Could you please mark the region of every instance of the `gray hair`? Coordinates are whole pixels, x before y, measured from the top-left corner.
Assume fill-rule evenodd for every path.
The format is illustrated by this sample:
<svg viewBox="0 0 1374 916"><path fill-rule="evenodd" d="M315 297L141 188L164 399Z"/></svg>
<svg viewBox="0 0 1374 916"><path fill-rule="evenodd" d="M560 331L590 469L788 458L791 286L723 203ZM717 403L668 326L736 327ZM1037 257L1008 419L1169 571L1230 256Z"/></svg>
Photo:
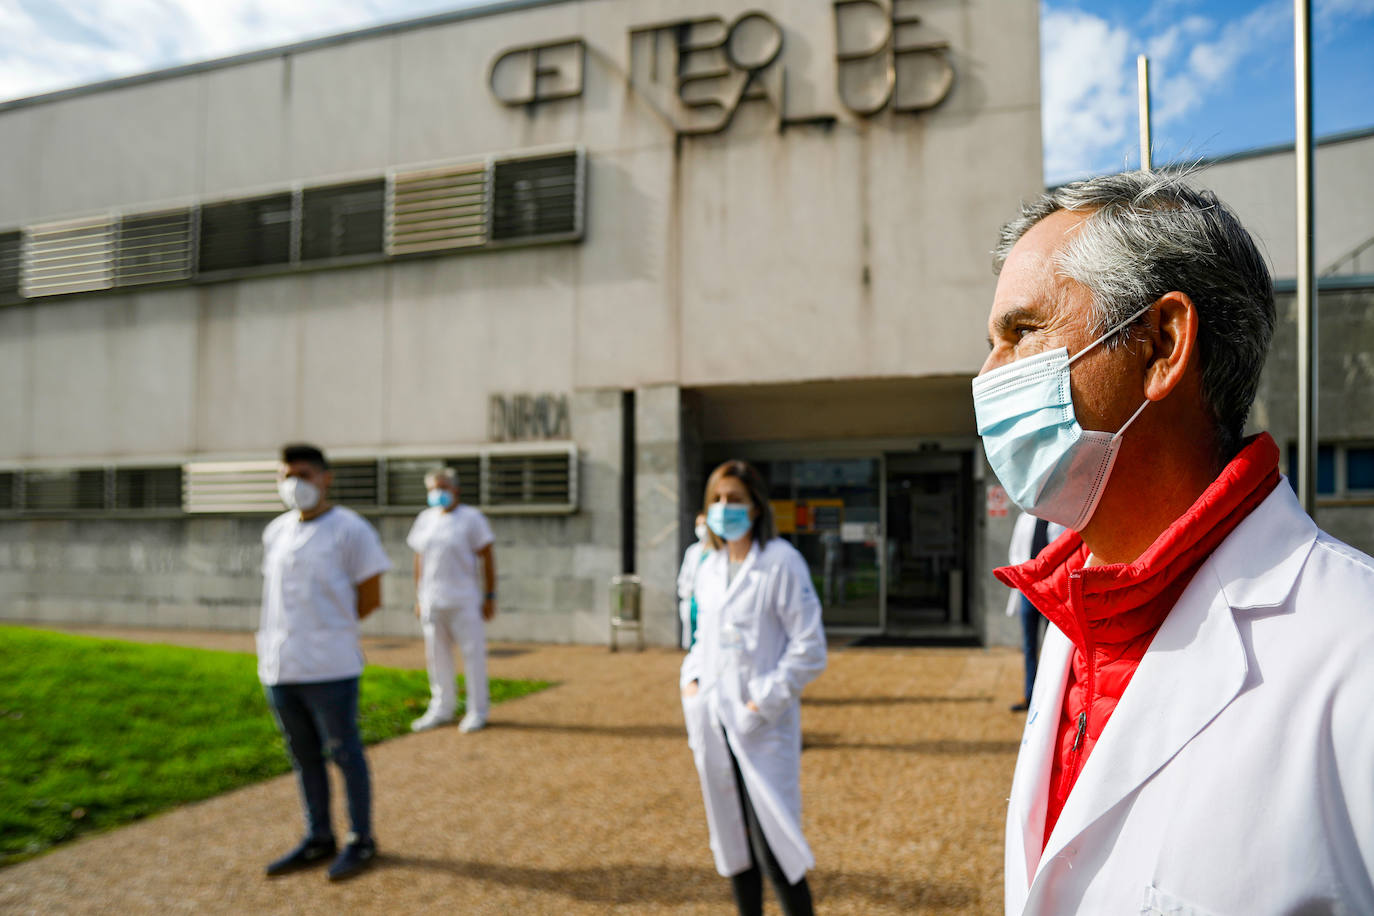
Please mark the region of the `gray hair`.
<svg viewBox="0 0 1374 916"><path fill-rule="evenodd" d="M1050 191L1021 208L1021 214L1002 228L993 263L999 273L1015 243L1034 225L1058 210L1089 214L1055 256L1059 272L1083 285L1091 293L1095 334L1101 334L1172 290L1190 296L1199 314L1198 352L1203 396L1216 424L1219 453L1227 461L1237 452L1273 333L1275 312L1271 275L1254 241L1235 214L1211 192L1190 187L1188 171L1132 172L1072 183ZM1126 338L1127 328L1106 343L1114 347Z"/></svg>
<svg viewBox="0 0 1374 916"><path fill-rule="evenodd" d="M426 488L431 488L440 483L451 484L456 490L460 485L459 478L456 469L447 466L437 468L430 471L425 475L424 481Z"/></svg>

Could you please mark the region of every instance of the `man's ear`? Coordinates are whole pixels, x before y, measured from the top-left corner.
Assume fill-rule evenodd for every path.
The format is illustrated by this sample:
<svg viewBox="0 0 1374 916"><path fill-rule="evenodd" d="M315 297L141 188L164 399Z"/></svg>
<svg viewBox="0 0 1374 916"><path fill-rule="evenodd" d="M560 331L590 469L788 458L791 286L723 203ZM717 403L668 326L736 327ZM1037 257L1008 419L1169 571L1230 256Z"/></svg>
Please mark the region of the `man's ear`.
<svg viewBox="0 0 1374 916"><path fill-rule="evenodd" d="M1197 340L1199 329L1199 318L1197 310L1191 298L1183 292L1171 291L1159 298L1154 305L1149 340L1150 345L1145 370L1145 395L1152 401L1162 400L1175 390L1197 361Z"/></svg>

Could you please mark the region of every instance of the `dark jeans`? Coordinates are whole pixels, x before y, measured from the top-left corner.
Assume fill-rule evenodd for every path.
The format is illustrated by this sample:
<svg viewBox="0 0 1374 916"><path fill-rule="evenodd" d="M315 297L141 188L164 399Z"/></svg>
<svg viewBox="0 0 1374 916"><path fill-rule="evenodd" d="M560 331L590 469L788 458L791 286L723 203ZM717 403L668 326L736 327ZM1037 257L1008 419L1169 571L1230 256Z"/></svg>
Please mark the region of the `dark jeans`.
<svg viewBox="0 0 1374 916"><path fill-rule="evenodd" d="M330 789L325 764L326 757L333 760L343 774L352 833L359 841L372 839L370 779L357 721L359 678L323 682L271 685L265 687L266 697L283 738L297 776L309 838L322 840L333 837L330 815Z"/></svg>
<svg viewBox="0 0 1374 916"><path fill-rule="evenodd" d="M747 792L739 766L731 750L731 760L740 797L753 863L749 869L731 877L732 891L740 916L760 916L763 912L763 890L760 863L774 889L785 916L812 916L814 911L808 884L804 875L796 884L790 884L768 845Z"/></svg>
<svg viewBox="0 0 1374 916"><path fill-rule="evenodd" d="M1041 630L1045 619L1035 606L1023 595L1020 599L1019 615L1022 628L1025 673L1024 698L1029 702L1036 677Z"/></svg>

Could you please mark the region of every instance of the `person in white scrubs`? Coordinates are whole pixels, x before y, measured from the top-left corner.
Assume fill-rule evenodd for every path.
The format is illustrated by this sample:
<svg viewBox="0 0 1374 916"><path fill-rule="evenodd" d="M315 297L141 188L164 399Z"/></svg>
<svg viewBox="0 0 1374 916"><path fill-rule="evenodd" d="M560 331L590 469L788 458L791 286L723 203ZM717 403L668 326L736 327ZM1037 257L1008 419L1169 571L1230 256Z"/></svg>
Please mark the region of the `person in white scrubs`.
<svg viewBox="0 0 1374 916"><path fill-rule="evenodd" d="M371 783L358 724L358 698L363 659L359 644L359 622L381 605L381 576L391 565L374 528L357 513L328 501L332 475L323 452L313 445L297 444L283 448L278 478L278 492L288 511L274 519L263 532L263 590L261 620L256 637L259 678L295 771L306 823L306 834L298 846L265 867L268 878L331 862L327 875L332 881L351 877L370 865L377 853L371 825ZM342 774L352 834L339 851L330 818L330 789L325 760L332 760Z"/></svg>
<svg viewBox="0 0 1374 916"><path fill-rule="evenodd" d="M710 543L705 512L696 515L694 532L697 539L686 549L677 580L681 626L681 647L689 650L695 641L698 616L698 608L694 592L696 577L702 565L713 549Z"/></svg>
<svg viewBox="0 0 1374 916"><path fill-rule="evenodd" d="M462 655L467 692L467 710L459 725L460 732L473 732L486 726L489 709L485 624L494 617L496 609L496 574L492 530L482 511L461 502L457 471L446 467L430 472L425 479L429 507L418 516L406 540L414 554L414 576L417 593L416 613L421 622L425 643L431 698L425 714L411 724L414 732L424 731L451 722L457 710L457 697L452 644L457 641Z"/></svg>
<svg viewBox="0 0 1374 916"><path fill-rule="evenodd" d="M777 536L766 485L757 470L743 461L729 461L716 468L707 482L705 500L709 538L714 548L696 576L694 591L698 606L697 638L682 665L680 683L688 741L699 775L717 872L730 878L737 909L742 916L762 914L763 874L767 875L785 914L799 916L814 912L805 873L816 864L801 830L801 692L826 666L826 647L819 602L806 561L791 544Z"/></svg>

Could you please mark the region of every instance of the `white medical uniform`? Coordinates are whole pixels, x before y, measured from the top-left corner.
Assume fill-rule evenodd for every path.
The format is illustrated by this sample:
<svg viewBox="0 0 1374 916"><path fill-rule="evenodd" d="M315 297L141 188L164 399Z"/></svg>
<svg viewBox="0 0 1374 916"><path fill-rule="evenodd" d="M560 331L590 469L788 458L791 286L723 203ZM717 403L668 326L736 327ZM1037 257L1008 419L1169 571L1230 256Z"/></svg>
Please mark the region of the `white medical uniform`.
<svg viewBox="0 0 1374 916"><path fill-rule="evenodd" d="M1077 780L1042 853L1048 785L1073 646L1052 626L1047 635L1011 791L1006 832L1005 909L1008 914L1202 914L1252 916L1271 914L1374 914L1374 560L1318 531L1284 481L1203 562L1157 633Z"/></svg>
<svg viewBox="0 0 1374 916"><path fill-rule="evenodd" d="M259 678L266 685L325 682L360 676L364 659L358 643L357 585L391 568L375 529L355 511L336 505L323 514L304 522L296 509L282 514L269 523L263 534L263 594L260 626L256 636Z"/></svg>
<svg viewBox="0 0 1374 916"><path fill-rule="evenodd" d="M491 545L495 539L486 517L476 508L461 503L451 513L435 507L420 512L407 538L407 545L422 558L422 568L418 594L432 696L427 714L440 718L452 718L457 704L452 644L457 641L463 658L469 714L485 721L490 710L486 658L485 625L481 612L485 593L480 577L478 552Z"/></svg>
<svg viewBox="0 0 1374 916"><path fill-rule="evenodd" d="M762 549L755 543L731 582L727 582L728 550L715 550L702 565L695 582L698 611L697 641L682 665L680 685L698 681L698 693L682 699L689 742L700 777L716 869L727 878L750 868L752 861L740 797L729 755L732 750L767 843L790 883L795 884L815 862L801 831L800 757L801 753L800 695L803 687L821 673L827 661L820 606L805 559L790 543L775 537ZM760 712L746 708L752 699Z"/></svg>
<svg viewBox="0 0 1374 916"><path fill-rule="evenodd" d="M704 561L703 551L709 556L709 549L700 541L695 541L686 549L677 580L677 589L679 600L679 612L682 625L681 649L690 649L692 627L691 610L696 578Z"/></svg>

